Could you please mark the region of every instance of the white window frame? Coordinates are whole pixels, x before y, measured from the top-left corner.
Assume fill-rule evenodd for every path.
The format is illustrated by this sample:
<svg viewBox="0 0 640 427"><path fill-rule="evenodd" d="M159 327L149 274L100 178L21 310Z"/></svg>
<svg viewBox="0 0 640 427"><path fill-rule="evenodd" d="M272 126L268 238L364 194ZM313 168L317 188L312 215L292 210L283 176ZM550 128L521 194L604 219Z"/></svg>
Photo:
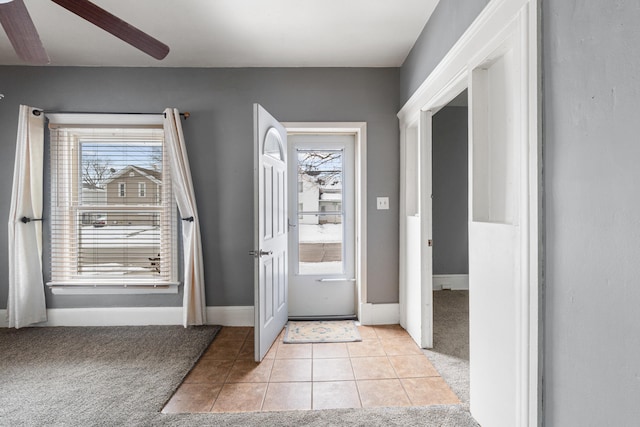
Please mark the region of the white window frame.
<svg viewBox="0 0 640 427"><path fill-rule="evenodd" d="M176 204L172 192L172 185L162 185L157 188L166 193L162 198L160 194L155 195L157 199L170 201L166 207L153 207L145 206L145 212L150 209L161 211L167 216L170 223L170 230L164 240L169 242L167 262L162 265L168 267L168 273L164 278L138 277L129 280L102 278L90 278L74 276L72 272L65 272L61 275L52 271L52 279L48 284L54 294L72 295L85 294L176 294L178 290L178 250ZM153 127L162 129L162 115L89 114L46 114L51 127L55 127L85 129L113 127L128 128L146 128ZM52 235L52 253L61 248L61 242L55 242ZM78 152L79 139L72 143L74 152ZM52 161L52 184L55 177L56 171ZM55 194L52 194L52 209L55 209ZM73 238L75 230L70 229L67 234ZM118 184L118 196L121 196L121 183ZM164 162L167 171L169 162L167 158ZM170 177L168 172L165 181L169 184ZM165 148L165 156L168 154Z"/></svg>
<svg viewBox="0 0 640 427"><path fill-rule="evenodd" d="M138 182L138 197L142 198L146 197L146 183L144 182Z"/></svg>
<svg viewBox="0 0 640 427"><path fill-rule="evenodd" d="M119 182L118 185L118 197L125 198L126 196L126 183L124 182Z"/></svg>

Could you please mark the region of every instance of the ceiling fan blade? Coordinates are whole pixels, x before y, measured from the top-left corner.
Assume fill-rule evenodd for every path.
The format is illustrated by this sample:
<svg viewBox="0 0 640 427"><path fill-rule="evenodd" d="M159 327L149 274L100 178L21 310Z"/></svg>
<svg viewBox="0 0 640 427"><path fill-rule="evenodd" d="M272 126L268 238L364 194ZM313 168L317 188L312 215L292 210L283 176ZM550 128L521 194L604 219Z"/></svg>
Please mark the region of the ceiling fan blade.
<svg viewBox="0 0 640 427"><path fill-rule="evenodd" d="M13 47L20 59L31 64L41 65L48 64L50 61L27 9L22 0L14 0L7 3L0 4L0 23L4 29Z"/></svg>
<svg viewBox="0 0 640 427"><path fill-rule="evenodd" d="M51 0L55 3L99 27L158 60L165 58L169 51L169 47L161 42L96 5L87 0Z"/></svg>

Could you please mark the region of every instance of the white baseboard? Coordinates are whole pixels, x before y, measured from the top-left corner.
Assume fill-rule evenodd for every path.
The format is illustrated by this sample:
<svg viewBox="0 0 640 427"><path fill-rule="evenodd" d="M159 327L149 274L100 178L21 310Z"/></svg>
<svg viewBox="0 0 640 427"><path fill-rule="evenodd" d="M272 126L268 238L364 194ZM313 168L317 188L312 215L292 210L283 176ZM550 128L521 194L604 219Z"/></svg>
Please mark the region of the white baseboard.
<svg viewBox="0 0 640 427"><path fill-rule="evenodd" d="M182 325L182 307L115 307L111 308L73 308L47 309L47 321L32 326L52 327L57 326L136 326L159 325ZM206 307L207 323L225 326L253 326L254 321L253 306L240 307ZM0 327L8 327L6 316L6 310L0 310Z"/></svg>
<svg viewBox="0 0 640 427"><path fill-rule="evenodd" d="M182 325L182 307L111 307L109 308L69 308L47 309L48 321L33 326L51 327L58 326L135 326L158 325ZM254 306L208 306L206 310L208 324L227 326L254 326ZM365 325L399 324L399 303L383 304L375 304L367 303L360 306L360 322ZM6 310L0 310L0 327L7 327Z"/></svg>
<svg viewBox="0 0 640 427"><path fill-rule="evenodd" d="M368 325L399 324L400 318L399 303L383 304L379 304L365 303L360 305L359 320L362 325Z"/></svg>
<svg viewBox="0 0 640 427"><path fill-rule="evenodd" d="M433 275L433 290L469 290L469 274L457 274L455 275Z"/></svg>
<svg viewBox="0 0 640 427"><path fill-rule="evenodd" d="M47 321L36 326L136 326L159 325L178 325L182 324L182 307L111 307L107 308L71 308L47 309Z"/></svg>

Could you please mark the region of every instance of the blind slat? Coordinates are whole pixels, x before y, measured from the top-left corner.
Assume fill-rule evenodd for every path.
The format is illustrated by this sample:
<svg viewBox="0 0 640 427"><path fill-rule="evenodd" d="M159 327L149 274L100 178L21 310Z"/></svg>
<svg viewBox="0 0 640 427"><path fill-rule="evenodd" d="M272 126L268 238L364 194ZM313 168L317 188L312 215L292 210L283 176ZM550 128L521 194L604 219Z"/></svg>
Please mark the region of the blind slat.
<svg viewBox="0 0 640 427"><path fill-rule="evenodd" d="M156 127L126 128L104 127L67 127L59 125L51 129L51 183L52 187L51 234L52 248L51 261L53 282L67 282L121 278L124 283L152 279L164 282L175 281L175 246L176 210L172 195L168 161L165 151L163 129Z"/></svg>

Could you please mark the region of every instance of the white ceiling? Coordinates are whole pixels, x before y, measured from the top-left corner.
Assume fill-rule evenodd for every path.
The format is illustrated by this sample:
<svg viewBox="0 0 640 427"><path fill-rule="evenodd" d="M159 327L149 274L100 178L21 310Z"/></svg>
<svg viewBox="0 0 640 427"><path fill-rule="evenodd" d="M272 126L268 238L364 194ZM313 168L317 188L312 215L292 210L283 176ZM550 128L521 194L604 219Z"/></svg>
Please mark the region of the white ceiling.
<svg viewBox="0 0 640 427"><path fill-rule="evenodd" d="M54 66L148 66L171 67L393 67L401 65L439 0L92 0L98 5L170 46L171 51L163 61L157 61L50 1L42 0L24 0ZM0 28L0 65L16 65L22 63L14 52L4 32Z"/></svg>

